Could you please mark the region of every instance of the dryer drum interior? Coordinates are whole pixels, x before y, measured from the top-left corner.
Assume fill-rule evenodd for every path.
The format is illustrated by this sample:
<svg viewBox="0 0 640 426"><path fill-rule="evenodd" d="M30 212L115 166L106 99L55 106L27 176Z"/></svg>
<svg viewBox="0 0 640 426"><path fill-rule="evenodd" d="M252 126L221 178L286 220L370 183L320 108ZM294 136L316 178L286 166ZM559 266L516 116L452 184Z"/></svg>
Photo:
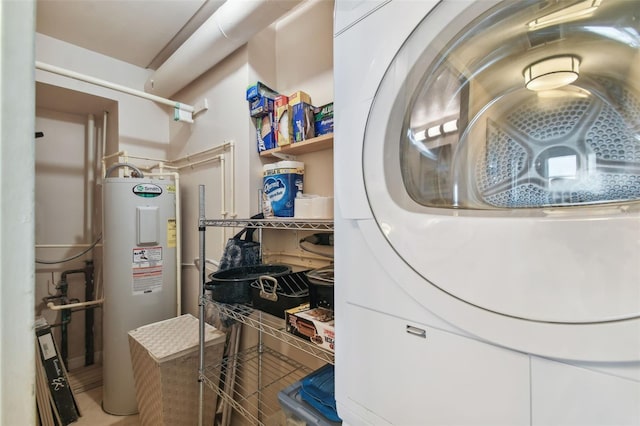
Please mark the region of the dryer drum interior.
<svg viewBox="0 0 640 426"><path fill-rule="evenodd" d="M461 28L448 42L446 33L428 47L407 80L407 92L413 93L407 104L400 144L402 179L411 198L419 204L429 207L484 209L534 208L623 202L640 199L640 99L637 76L640 71L637 51L640 39L638 2L603 0L574 2L503 2ZM571 13L583 4L591 8L573 17Z"/></svg>

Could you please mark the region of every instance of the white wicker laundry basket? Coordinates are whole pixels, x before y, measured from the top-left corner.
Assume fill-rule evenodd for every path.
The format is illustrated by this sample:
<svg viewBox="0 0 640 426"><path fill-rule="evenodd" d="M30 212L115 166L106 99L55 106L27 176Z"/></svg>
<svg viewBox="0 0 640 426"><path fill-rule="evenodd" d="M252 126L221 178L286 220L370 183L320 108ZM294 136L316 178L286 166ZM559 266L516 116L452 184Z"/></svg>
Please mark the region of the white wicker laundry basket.
<svg viewBox="0 0 640 426"><path fill-rule="evenodd" d="M142 425L192 426L198 424L198 404L199 388L198 377L199 355L199 320L192 315L187 314L178 317L143 326L129 332L129 343L136 389L136 397ZM219 366L215 369L208 369L208 374L212 371L219 375L219 367L223 357L225 334L209 324L205 324L205 366ZM205 387L204 410L203 414L206 424L212 424L217 398L216 393Z"/></svg>

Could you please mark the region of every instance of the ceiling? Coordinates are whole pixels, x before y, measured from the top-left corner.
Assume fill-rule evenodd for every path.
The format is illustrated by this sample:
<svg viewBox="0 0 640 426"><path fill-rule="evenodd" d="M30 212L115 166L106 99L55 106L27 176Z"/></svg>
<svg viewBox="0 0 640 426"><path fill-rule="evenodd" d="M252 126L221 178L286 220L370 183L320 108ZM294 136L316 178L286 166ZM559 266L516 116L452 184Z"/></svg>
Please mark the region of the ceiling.
<svg viewBox="0 0 640 426"><path fill-rule="evenodd" d="M37 0L36 32L145 68L157 69L206 19L210 17L225 0Z"/></svg>

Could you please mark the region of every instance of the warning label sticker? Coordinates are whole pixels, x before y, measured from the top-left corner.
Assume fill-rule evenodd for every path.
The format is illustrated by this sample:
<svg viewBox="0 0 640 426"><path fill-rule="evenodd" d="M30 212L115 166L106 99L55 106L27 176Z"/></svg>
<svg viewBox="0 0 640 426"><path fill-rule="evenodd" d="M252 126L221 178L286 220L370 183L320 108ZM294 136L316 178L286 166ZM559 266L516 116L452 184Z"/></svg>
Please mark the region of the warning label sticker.
<svg viewBox="0 0 640 426"><path fill-rule="evenodd" d="M176 247L177 239L177 234L176 219L168 219L167 224L167 247L170 248L174 248Z"/></svg>
<svg viewBox="0 0 640 426"><path fill-rule="evenodd" d="M141 263L151 263L155 262L162 261L162 247L148 247L144 248L133 248L133 261L134 265Z"/></svg>
<svg viewBox="0 0 640 426"><path fill-rule="evenodd" d="M162 275L163 271L162 258L162 247L147 247L143 248L133 248L133 262L132 266L133 282L133 294L144 294L157 292L162 290Z"/></svg>

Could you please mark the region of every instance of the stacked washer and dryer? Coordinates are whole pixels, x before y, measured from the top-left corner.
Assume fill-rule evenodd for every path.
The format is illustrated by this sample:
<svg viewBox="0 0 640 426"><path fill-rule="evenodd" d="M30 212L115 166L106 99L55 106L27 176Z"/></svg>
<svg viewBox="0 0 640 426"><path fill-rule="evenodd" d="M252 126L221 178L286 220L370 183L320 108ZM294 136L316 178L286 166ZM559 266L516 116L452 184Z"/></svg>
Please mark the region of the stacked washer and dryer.
<svg viewBox="0 0 640 426"><path fill-rule="evenodd" d="M624 0L336 1L334 51L335 76L336 392L338 411L345 424L446 425L640 425L640 2Z"/></svg>

